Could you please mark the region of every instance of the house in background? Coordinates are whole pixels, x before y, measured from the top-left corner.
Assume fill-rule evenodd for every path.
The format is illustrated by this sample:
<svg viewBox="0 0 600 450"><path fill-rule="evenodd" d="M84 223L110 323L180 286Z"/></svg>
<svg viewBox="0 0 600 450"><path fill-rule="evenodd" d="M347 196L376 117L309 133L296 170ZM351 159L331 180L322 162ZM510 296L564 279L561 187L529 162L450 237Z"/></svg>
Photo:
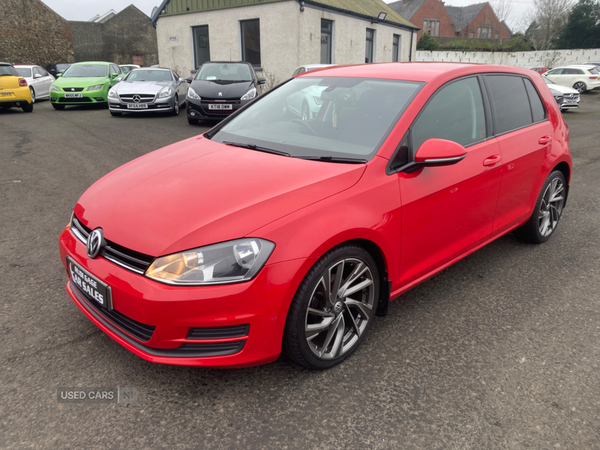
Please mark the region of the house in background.
<svg viewBox="0 0 600 450"><path fill-rule="evenodd" d="M439 0L401 0L388 5L406 19L424 28L417 34L419 39L424 32L436 37L454 37L488 39L508 39L511 35L511 31L504 23L499 21L491 5L487 2L461 7L450 6Z"/></svg>
<svg viewBox="0 0 600 450"><path fill-rule="evenodd" d="M279 82L289 78L298 66L308 64L352 64L372 62L410 61L416 51L416 33L419 29L380 0L228 0L210 1L184 0L164 0L151 16L156 26L160 65L168 66L184 74L199 67L204 61L250 61L264 76L271 75Z"/></svg>
<svg viewBox="0 0 600 450"><path fill-rule="evenodd" d="M149 17L132 4L117 13L112 10L105 14L98 15L87 21L70 21L75 61L107 61L119 64L134 64L150 66L158 63L158 56L156 36L156 32Z"/></svg>

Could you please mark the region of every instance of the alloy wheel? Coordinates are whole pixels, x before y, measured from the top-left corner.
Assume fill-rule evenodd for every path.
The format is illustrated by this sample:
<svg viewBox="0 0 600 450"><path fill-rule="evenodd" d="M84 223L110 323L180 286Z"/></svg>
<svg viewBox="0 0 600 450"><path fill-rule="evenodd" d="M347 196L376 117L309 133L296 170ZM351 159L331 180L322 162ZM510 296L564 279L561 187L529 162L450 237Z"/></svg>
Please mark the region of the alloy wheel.
<svg viewBox="0 0 600 450"><path fill-rule="evenodd" d="M305 339L312 353L321 360L330 360L340 357L353 350L374 316L375 286L373 275L368 265L364 262L357 258L346 258L333 264L325 270L312 292L305 317Z"/></svg>
<svg viewBox="0 0 600 450"><path fill-rule="evenodd" d="M573 88L577 90L580 94L586 91L586 87L585 83L581 82L578 82L573 85Z"/></svg>
<svg viewBox="0 0 600 450"><path fill-rule="evenodd" d="M35 103L35 91L30 86L30 90L32 99L32 104Z"/></svg>
<svg viewBox="0 0 600 450"><path fill-rule="evenodd" d="M561 216L565 199L564 195L565 193L564 185L561 179L555 178L547 187L543 195L539 210L538 219L538 229L541 236L545 237L550 236L557 226Z"/></svg>

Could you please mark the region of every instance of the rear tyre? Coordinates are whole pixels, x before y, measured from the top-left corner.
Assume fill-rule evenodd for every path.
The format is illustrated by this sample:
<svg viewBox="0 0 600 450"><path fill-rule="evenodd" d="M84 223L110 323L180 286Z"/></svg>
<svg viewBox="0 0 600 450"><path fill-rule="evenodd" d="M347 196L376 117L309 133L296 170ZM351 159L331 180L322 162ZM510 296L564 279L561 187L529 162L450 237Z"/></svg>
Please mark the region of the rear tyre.
<svg viewBox="0 0 600 450"><path fill-rule="evenodd" d="M33 111L33 103L26 103L26 102L22 104L22 110L25 112L29 113Z"/></svg>
<svg viewBox="0 0 600 450"><path fill-rule="evenodd" d="M587 87L584 82L576 82L573 86L573 88L577 90L580 94L585 92L587 89Z"/></svg>
<svg viewBox="0 0 600 450"><path fill-rule="evenodd" d="M180 107L178 97L176 94L174 101L174 107L172 113L173 116L178 116L180 111Z"/></svg>
<svg viewBox="0 0 600 450"><path fill-rule="evenodd" d="M32 103L35 103L36 98L35 96L35 92L33 88L31 86L30 89L32 99Z"/></svg>
<svg viewBox="0 0 600 450"><path fill-rule="evenodd" d="M121 116L122 114L123 113L119 112L110 111L111 116Z"/></svg>
<svg viewBox="0 0 600 450"><path fill-rule="evenodd" d="M63 110L65 109L65 105L55 104L57 103L52 103L53 108L56 110Z"/></svg>
<svg viewBox="0 0 600 450"><path fill-rule="evenodd" d="M531 217L529 221L514 231L514 235L520 240L526 242L539 244L547 241L552 235L557 227L561 217L565 203L566 197L566 183L563 173L557 170L552 172L548 177L543 186L540 193Z"/></svg>
<svg viewBox="0 0 600 450"><path fill-rule="evenodd" d="M286 353L291 359L309 369L327 369L343 361L353 353L364 339L374 320L379 294L380 283L377 265L369 253L359 246L348 244L333 249L320 258L310 270L299 287L291 304L286 323L283 346Z"/></svg>

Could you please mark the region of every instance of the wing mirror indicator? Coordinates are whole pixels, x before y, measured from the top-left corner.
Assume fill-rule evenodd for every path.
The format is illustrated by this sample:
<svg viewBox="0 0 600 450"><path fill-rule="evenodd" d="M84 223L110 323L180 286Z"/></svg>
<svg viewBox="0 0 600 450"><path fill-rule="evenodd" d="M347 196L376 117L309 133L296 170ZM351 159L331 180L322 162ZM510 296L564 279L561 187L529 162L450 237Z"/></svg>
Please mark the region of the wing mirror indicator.
<svg viewBox="0 0 600 450"><path fill-rule="evenodd" d="M427 140L420 146L415 155L414 162L408 164L402 171L409 173L417 170L423 167L432 167L452 165L457 163L464 159L467 155L467 151L462 145L455 142L443 139L437 139L433 138Z"/></svg>

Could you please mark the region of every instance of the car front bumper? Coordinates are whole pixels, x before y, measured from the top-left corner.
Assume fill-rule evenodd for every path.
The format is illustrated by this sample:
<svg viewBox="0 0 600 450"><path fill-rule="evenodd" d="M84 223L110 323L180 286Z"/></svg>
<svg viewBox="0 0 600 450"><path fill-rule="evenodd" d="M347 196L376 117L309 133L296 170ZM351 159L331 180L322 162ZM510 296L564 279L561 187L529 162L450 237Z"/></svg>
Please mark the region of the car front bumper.
<svg viewBox="0 0 600 450"><path fill-rule="evenodd" d="M109 98L108 99L109 110L117 112L149 113L169 112L174 110L174 98L160 98L149 102L141 103L148 106L143 108L137 107L131 107L129 106L137 103L123 101L118 98Z"/></svg>
<svg viewBox="0 0 600 450"><path fill-rule="evenodd" d="M70 92L50 90L50 101L57 104L70 105L107 103L107 89L96 91L87 91L85 87L83 91L73 92L72 94L81 94L81 97L75 98L69 98L64 95L71 94Z"/></svg>
<svg viewBox="0 0 600 450"><path fill-rule="evenodd" d="M195 100L187 98L186 107L188 117L192 119L203 120L222 120L238 110L253 100L225 100L221 101L207 100ZM231 109L218 109L220 110L210 109L210 105L231 105Z"/></svg>
<svg viewBox="0 0 600 450"><path fill-rule="evenodd" d="M298 274L306 260L300 259L265 266L255 279L248 282L228 285L186 287L163 284L124 269L103 258L91 259L87 256L85 245L66 227L59 239L59 248L62 262L67 268L67 257L111 288L113 311L109 313L78 289L69 278L67 292L83 313L108 335L135 354L149 361L168 364L213 367L245 367L274 361L279 356L287 311L300 281ZM149 333L149 338L141 339L136 331L143 328Z"/></svg>

